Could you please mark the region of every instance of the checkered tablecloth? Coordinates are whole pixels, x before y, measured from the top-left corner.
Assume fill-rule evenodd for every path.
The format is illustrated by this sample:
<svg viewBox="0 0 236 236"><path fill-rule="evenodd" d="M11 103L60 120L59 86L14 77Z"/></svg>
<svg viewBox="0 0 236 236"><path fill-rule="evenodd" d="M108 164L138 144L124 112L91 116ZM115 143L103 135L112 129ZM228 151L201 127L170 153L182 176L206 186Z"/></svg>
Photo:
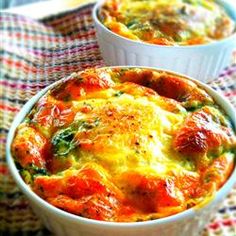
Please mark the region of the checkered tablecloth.
<svg viewBox="0 0 236 236"><path fill-rule="evenodd" d="M31 210L26 199L16 186L8 171L5 160L5 150L6 138L10 125L16 114L20 109L33 95L46 86L74 72L90 67L99 67L104 65L101 57L96 39L94 25L91 16L92 5L78 8L72 11L42 19L41 21L37 21L21 16L5 13L1 14L0 19L0 51L1 55L0 76L0 235L50 235L38 219ZM204 236L236 236L236 187L222 204L218 212L207 227L203 233ZM215 89L226 96L236 109L236 64L231 67L226 69L221 76L210 84Z"/></svg>

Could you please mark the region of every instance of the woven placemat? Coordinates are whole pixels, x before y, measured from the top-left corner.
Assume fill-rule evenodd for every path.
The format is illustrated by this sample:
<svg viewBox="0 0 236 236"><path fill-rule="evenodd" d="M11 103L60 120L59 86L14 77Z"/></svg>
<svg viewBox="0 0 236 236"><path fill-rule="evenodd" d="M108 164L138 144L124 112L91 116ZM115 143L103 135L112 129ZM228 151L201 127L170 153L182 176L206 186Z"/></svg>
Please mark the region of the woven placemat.
<svg viewBox="0 0 236 236"><path fill-rule="evenodd" d="M5 160L5 150L6 138L10 125L16 114L20 109L33 95L46 86L74 72L90 67L99 67L104 65L99 50L96 39L94 26L91 16L92 5L88 5L66 13L49 17L38 22L25 17L5 13L0 16L1 51L0 84L0 235L51 235L32 212L25 198L16 186L8 171ZM202 235L206 236L236 236L236 190L235 188L224 202L212 221L206 228ZM209 84L214 88L225 95L236 108L236 64L223 72L220 78Z"/></svg>

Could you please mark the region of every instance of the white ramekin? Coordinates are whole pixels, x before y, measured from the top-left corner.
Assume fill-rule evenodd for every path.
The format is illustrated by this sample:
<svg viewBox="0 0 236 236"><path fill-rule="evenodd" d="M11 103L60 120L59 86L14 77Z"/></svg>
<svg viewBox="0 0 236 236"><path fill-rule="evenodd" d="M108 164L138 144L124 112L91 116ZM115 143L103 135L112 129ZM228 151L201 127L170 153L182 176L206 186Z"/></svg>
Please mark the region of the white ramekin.
<svg viewBox="0 0 236 236"><path fill-rule="evenodd" d="M106 28L100 21L97 16L98 11L105 1L103 0L96 4L93 10L93 17L97 34L98 43L104 60L107 65L117 66L118 65L127 65L150 66L171 70L191 76L203 82L207 82L217 77L223 69L231 64L233 52L236 48L236 33L229 37L209 44L192 46L164 46L149 44L128 39L113 32ZM223 6L234 21L236 22L236 6L233 5L225 0L217 0L218 3Z"/></svg>
<svg viewBox="0 0 236 236"><path fill-rule="evenodd" d="M143 222L129 223L118 223L97 221L77 216L59 209L51 205L34 193L21 177L15 165L11 152L11 144L17 127L22 121L41 96L45 94L49 90L62 81L58 81L44 89L27 102L15 118L10 129L7 140L6 151L7 160L10 171L17 184L27 197L34 211L42 220L46 227L57 235L66 236L148 236L197 236L209 220L211 215L216 211L218 205L226 196L230 191L236 181L236 167L230 177L224 185L215 195L210 202L203 206L187 210L178 214L157 220ZM167 72L185 77L196 82L200 86L206 90L225 111L226 113L231 119L235 129L236 125L236 117L234 109L224 97L203 83L180 74L169 71ZM153 68L149 67L151 69L163 71L162 69Z"/></svg>

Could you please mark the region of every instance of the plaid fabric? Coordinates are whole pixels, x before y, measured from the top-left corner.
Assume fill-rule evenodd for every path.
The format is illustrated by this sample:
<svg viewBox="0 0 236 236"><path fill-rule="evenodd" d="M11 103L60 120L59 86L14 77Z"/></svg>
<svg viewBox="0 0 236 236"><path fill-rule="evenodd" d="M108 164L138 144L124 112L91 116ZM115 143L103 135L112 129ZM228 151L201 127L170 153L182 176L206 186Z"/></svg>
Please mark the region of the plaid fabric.
<svg viewBox="0 0 236 236"><path fill-rule="evenodd" d="M95 35L94 25L91 16L91 4L69 12L44 19L38 22L24 17L5 13L0 16L1 46L0 50L1 55L0 106L0 209L0 235L48 235L50 234L32 212L27 201L16 186L9 174L5 161L5 146L7 133L13 119L24 103L40 90L51 83L64 77L73 72L77 71L90 67L99 67L104 65L100 54ZM204 236L236 236L236 188L222 204L218 213L203 233ZM226 96L236 108L236 64L223 72L219 79L211 83L211 86Z"/></svg>

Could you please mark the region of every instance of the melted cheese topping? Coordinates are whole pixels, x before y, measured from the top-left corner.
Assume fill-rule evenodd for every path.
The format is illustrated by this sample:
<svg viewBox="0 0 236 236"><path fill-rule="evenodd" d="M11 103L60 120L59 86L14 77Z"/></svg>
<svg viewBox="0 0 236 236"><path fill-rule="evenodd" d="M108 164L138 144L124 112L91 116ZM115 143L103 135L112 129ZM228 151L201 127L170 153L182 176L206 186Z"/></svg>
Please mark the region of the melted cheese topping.
<svg viewBox="0 0 236 236"><path fill-rule="evenodd" d="M124 221L128 222L155 219L178 213L188 208L202 204L212 197L215 191L226 181L234 166L236 139L229 120L207 93L192 82L180 77L168 73L136 68L130 69L110 69L88 70L74 75L50 91L40 99L23 123L18 128L12 147L12 153L21 168L20 172L25 180L37 194L55 206L70 212L84 217L108 221Z"/></svg>
<svg viewBox="0 0 236 236"><path fill-rule="evenodd" d="M164 45L189 45L204 44L230 36L235 32L235 23L225 12L223 8L213 1L204 0L200 1L188 0L170 0L172 1L154 0L139 1L135 0L107 0L99 13L99 17L102 22L107 28L116 33L127 38L139 41L143 41L148 43Z"/></svg>
<svg viewBox="0 0 236 236"><path fill-rule="evenodd" d="M181 168L178 163L170 163L168 156L176 157L175 153L171 151L172 134L180 125L187 114L174 114L165 110L158 106L158 99L156 102L150 101L144 97L136 98L126 94L119 97L112 97L105 99L92 99L86 102L94 108L92 114L80 114L76 117L78 120L83 119L87 120L89 119L94 120L99 116L99 126L86 133L82 133L77 135L78 140L84 140L93 143L89 151L93 159L97 160L105 165L111 174L118 175L125 170L142 168L142 172L149 173L157 170L159 175L165 174L168 170L168 165L175 165L176 170ZM87 152L81 151L81 160L82 162L87 160ZM83 106L83 101L78 102L74 102L74 107L79 108Z"/></svg>

